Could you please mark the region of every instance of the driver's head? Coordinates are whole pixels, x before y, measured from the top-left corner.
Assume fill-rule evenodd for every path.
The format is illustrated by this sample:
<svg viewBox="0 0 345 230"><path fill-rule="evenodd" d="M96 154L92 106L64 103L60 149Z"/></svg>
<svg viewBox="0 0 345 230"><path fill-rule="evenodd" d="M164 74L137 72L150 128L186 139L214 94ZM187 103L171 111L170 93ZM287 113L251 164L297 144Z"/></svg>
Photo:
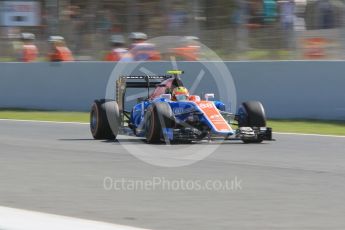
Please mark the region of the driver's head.
<svg viewBox="0 0 345 230"><path fill-rule="evenodd" d="M189 96L189 94L188 90L184 87L180 87L182 86L174 88L173 92L172 93L172 98L177 101L184 101L188 100Z"/></svg>

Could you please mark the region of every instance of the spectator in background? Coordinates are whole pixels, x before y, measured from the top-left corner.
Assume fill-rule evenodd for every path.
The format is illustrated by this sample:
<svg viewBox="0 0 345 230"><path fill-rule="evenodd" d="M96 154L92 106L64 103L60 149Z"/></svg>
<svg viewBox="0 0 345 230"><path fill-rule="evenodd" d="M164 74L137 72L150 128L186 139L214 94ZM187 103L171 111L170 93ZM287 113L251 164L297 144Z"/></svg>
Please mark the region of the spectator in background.
<svg viewBox="0 0 345 230"><path fill-rule="evenodd" d="M34 45L35 35L31 33L22 33L21 35L21 39L23 43L23 44L22 48L21 61L26 62L32 62L37 60L38 54L38 50L35 44Z"/></svg>
<svg viewBox="0 0 345 230"><path fill-rule="evenodd" d="M181 45L180 47L176 47L172 49L171 50L172 55L176 57L178 61L179 60L192 61L197 61L200 57L200 43L198 42L199 38L194 36L185 36L181 39L180 43Z"/></svg>
<svg viewBox="0 0 345 230"><path fill-rule="evenodd" d="M187 14L184 10L180 9L176 9L171 12L169 16L169 30L176 31L177 31L186 24L188 19Z"/></svg>
<svg viewBox="0 0 345 230"><path fill-rule="evenodd" d="M264 0L263 2L264 18L264 22L267 23L271 23L276 21L277 13L277 4L275 0Z"/></svg>
<svg viewBox="0 0 345 230"><path fill-rule="evenodd" d="M50 47L51 45L51 50L49 54L48 55L49 61L55 62L66 61L74 61L74 58L71 51L70 50L66 45L63 37L59 36L51 36L49 39Z"/></svg>
<svg viewBox="0 0 345 230"><path fill-rule="evenodd" d="M233 23L237 26L241 26L246 23L249 12L248 14L248 3L247 1L237 0L235 2L235 6L236 6L231 16L231 23Z"/></svg>
<svg viewBox="0 0 345 230"><path fill-rule="evenodd" d="M248 25L246 25L250 28L255 28L260 27L263 23L263 15L262 17L263 8L262 3L263 2L250 0L247 5L248 17Z"/></svg>
<svg viewBox="0 0 345 230"><path fill-rule="evenodd" d="M148 36L144 33L138 32L132 32L129 37L132 42L132 43L130 47L130 52L133 57L134 61L156 61L161 60L161 56L156 47L154 44L146 42Z"/></svg>
<svg viewBox="0 0 345 230"><path fill-rule="evenodd" d="M111 14L109 10L103 9L105 10L101 10L97 11L95 22L95 36L94 40L97 41L105 41L110 37L111 33L112 23L111 18ZM98 42L93 42L92 46L95 51L98 50L106 50L110 47L108 43ZM101 59L104 60L104 58L102 55Z"/></svg>
<svg viewBox="0 0 345 230"><path fill-rule="evenodd" d="M293 27L294 22L294 18L295 4L293 0L285 0L280 3L280 18L282 25L284 29L292 29Z"/></svg>
<svg viewBox="0 0 345 230"><path fill-rule="evenodd" d="M236 44L236 49L240 52L244 52L248 47L248 30L247 28L249 24L248 25L249 13L249 6L248 1L236 0L236 9L232 17L234 24L235 22L236 28L236 34L235 32L236 40L235 38Z"/></svg>
<svg viewBox="0 0 345 230"><path fill-rule="evenodd" d="M320 12L320 21L321 29L325 29L334 28L334 16L333 7L329 0L323 0L318 2L319 5L318 5Z"/></svg>
<svg viewBox="0 0 345 230"><path fill-rule="evenodd" d="M108 53L106 55L104 59L106 61L132 61L133 59L131 55L125 47L125 40L123 36L121 35L112 35L110 41L112 48L112 50Z"/></svg>
<svg viewBox="0 0 345 230"><path fill-rule="evenodd" d="M78 54L82 50L85 32L88 28L87 23L91 19L86 19L87 15L85 11L84 11L77 5L66 5L63 10L61 16L59 26L59 32L65 36L64 41L68 42L69 45L74 54Z"/></svg>
<svg viewBox="0 0 345 230"><path fill-rule="evenodd" d="M101 33L102 34L108 34L111 30L112 26L111 15L110 11L106 10L101 10L97 12L96 28L97 32Z"/></svg>
<svg viewBox="0 0 345 230"><path fill-rule="evenodd" d="M296 48L296 40L294 31L295 13L295 4L294 0L285 0L280 2L280 19L281 25L284 30L284 38L286 46L287 49L292 50Z"/></svg>

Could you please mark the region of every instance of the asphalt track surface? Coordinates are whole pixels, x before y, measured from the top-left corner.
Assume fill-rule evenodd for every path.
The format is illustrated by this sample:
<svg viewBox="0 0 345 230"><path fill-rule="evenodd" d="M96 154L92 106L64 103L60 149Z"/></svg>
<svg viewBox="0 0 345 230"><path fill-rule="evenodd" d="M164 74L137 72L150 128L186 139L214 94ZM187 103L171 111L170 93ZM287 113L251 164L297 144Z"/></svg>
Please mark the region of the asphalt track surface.
<svg viewBox="0 0 345 230"><path fill-rule="evenodd" d="M108 222L152 229L273 229L345 229L344 208L345 192L345 138L312 136L286 135L275 135L277 141L263 144L248 145L238 142L224 143L208 158L189 166L174 168L157 167L143 162L130 154L119 143L91 140L88 125L74 124L62 124L10 121L0 121L0 206L4 206ZM154 177L163 177L167 180L224 180L236 177L241 181L241 189L230 191L163 190L137 191L104 190L103 181L105 177L150 180ZM200 143L201 148L208 143Z"/></svg>

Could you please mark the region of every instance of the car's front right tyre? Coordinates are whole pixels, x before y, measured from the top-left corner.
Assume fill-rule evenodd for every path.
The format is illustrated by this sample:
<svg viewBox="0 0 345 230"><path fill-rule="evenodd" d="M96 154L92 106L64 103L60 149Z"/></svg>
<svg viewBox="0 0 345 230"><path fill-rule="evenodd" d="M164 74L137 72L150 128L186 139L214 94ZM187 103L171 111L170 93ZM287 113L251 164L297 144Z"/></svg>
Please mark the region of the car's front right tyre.
<svg viewBox="0 0 345 230"><path fill-rule="evenodd" d="M264 108L260 101L249 101L243 103L241 108L239 109L243 111L243 116L239 121L239 127L254 127L258 128L262 127L266 127L266 117ZM263 141L261 137L257 137L253 139L243 139L241 140L245 143L260 143Z"/></svg>

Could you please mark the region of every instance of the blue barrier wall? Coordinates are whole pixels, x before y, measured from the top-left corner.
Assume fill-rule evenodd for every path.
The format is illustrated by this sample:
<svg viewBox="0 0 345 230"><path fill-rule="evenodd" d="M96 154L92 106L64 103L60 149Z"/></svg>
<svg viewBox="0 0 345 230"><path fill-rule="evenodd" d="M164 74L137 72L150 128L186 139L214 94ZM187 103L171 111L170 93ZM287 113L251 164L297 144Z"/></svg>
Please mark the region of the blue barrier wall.
<svg viewBox="0 0 345 230"><path fill-rule="evenodd" d="M284 61L280 62L225 62L225 66L230 73L228 83L222 80L222 84L229 84L232 77L235 84L237 96L237 107L242 101L253 100L259 100L263 103L270 118L306 118L329 119L340 119L345 120L345 62L339 61L322 61L318 62L300 61ZM87 111L95 98L104 98L109 77L114 69L115 63L95 62L76 62L72 63L0 63L0 108L22 108L60 110ZM213 62L206 63L178 62L177 67L187 72L184 77L187 86L191 87L200 74L200 70L204 69L203 77L195 92L201 94L215 92L217 96L221 90L216 83L219 73L215 73L204 67ZM136 75L143 74L143 69L158 74L164 74L167 69L172 69L173 65L169 62L158 62L154 63L127 64L122 67L118 65L116 69L126 74L131 73ZM231 96L231 92L226 92ZM113 88L113 82L110 87Z"/></svg>

